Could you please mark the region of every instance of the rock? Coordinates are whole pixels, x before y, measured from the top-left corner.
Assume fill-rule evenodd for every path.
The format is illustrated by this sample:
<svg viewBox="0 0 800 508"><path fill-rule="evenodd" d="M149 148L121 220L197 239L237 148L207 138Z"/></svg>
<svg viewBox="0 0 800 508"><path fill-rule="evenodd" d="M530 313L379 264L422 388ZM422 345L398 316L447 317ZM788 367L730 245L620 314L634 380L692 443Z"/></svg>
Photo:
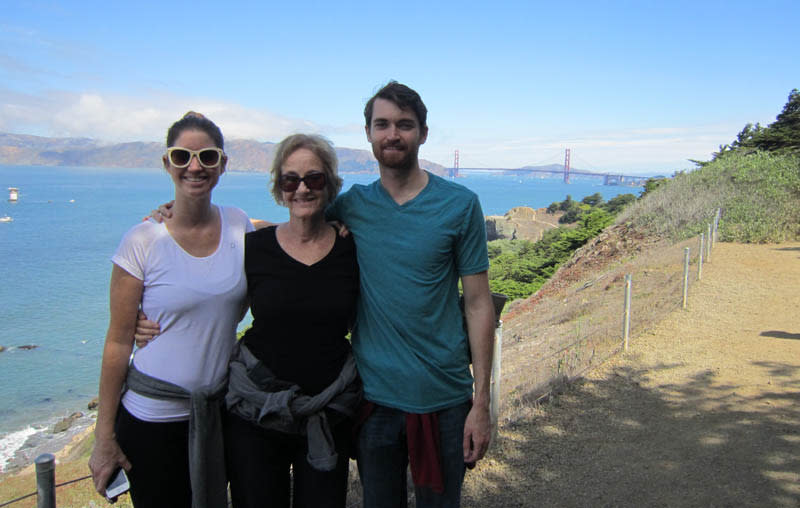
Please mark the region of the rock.
<svg viewBox="0 0 800 508"><path fill-rule="evenodd" d="M537 217L537 211L531 208L522 206L524 207L515 207L510 210L506 213L506 217L510 219L526 220L530 220L535 221Z"/></svg>
<svg viewBox="0 0 800 508"><path fill-rule="evenodd" d="M558 212L554 214L548 214L544 208L536 210L529 207L514 207L503 216L486 216L485 221L488 241L500 239L521 239L535 242L541 238L544 231L558 227L558 219L565 212Z"/></svg>
<svg viewBox="0 0 800 508"><path fill-rule="evenodd" d="M39 347L38 345L24 345L20 346L17 346L17 349L26 350L30 350L35 349Z"/></svg>
<svg viewBox="0 0 800 508"><path fill-rule="evenodd" d="M89 410L96 410L99 405L99 401L98 397L96 397L90 401L87 406L88 411Z"/></svg>
<svg viewBox="0 0 800 508"><path fill-rule="evenodd" d="M6 351L5 350L6 348L4 346L0 345L0 352Z"/></svg>
<svg viewBox="0 0 800 508"><path fill-rule="evenodd" d="M67 430L71 427L75 420L83 417L83 413L79 412L75 412L55 424L53 430L53 434L63 432Z"/></svg>
<svg viewBox="0 0 800 508"><path fill-rule="evenodd" d="M515 225L509 221L507 217L503 216L487 216L485 220L487 236L487 240L490 241L500 239L511 239L515 238Z"/></svg>

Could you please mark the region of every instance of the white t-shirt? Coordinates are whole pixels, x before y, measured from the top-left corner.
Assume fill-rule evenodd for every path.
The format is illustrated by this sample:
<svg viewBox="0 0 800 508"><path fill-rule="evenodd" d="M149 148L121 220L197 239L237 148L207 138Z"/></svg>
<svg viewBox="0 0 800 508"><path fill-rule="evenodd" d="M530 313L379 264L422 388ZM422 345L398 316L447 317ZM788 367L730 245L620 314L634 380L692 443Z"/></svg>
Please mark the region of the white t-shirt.
<svg viewBox="0 0 800 508"><path fill-rule="evenodd" d="M246 279L244 273L244 234L254 229L243 210L231 207L218 207L221 219L220 243L214 253L206 257L196 257L189 254L172 238L165 225L149 221L138 224L126 233L112 258L113 262L144 283L142 309L149 319L160 324L161 333L146 346L135 351L133 361L139 371L182 387L189 391L220 382L226 373L231 352L235 342L236 329L246 297ZM189 414L189 401L152 399L128 390L121 400L128 411L141 420L156 422L186 420Z"/></svg>

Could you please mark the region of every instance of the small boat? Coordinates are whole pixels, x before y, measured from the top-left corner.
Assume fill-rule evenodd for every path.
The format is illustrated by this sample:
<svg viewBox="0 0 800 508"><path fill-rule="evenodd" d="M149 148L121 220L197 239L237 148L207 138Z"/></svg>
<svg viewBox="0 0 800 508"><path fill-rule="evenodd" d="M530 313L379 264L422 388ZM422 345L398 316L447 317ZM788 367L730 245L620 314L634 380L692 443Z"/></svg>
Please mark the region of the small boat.
<svg viewBox="0 0 800 508"><path fill-rule="evenodd" d="M12 222L13 220L13 218L7 215L6 216L0 217L0 222Z"/></svg>
<svg viewBox="0 0 800 508"><path fill-rule="evenodd" d="M19 189L15 187L10 187L8 188L9 192L9 199L7 200L14 202L18 200L19 194Z"/></svg>

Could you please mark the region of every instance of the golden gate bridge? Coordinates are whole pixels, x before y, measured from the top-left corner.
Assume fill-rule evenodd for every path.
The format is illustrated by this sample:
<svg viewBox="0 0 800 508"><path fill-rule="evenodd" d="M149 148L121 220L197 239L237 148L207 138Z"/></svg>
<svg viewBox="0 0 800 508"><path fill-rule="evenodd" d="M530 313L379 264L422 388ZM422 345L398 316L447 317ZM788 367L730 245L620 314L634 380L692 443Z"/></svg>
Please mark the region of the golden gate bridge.
<svg viewBox="0 0 800 508"><path fill-rule="evenodd" d="M447 168L449 177L455 178L459 176L459 171L495 171L525 173L532 173L554 175L563 175L564 183L570 184L570 175L575 175L588 177L603 178L604 185L643 185L650 177L645 176L625 175L620 173L604 172L596 172L573 169L570 166L571 151L568 147L565 151L565 157L563 166L556 168L537 168L533 167L521 168L491 168L487 167L477 168L462 168L459 164L459 150L455 150L453 167Z"/></svg>

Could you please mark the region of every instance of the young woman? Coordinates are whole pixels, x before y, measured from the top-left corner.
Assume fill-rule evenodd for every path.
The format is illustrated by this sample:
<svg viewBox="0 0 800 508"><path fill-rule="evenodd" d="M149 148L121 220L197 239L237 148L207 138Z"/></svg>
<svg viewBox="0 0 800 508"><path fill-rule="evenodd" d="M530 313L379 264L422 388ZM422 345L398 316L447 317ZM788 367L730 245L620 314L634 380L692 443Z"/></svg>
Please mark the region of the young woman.
<svg viewBox="0 0 800 508"><path fill-rule="evenodd" d="M156 506L184 507L227 506L219 408L227 376L228 362L235 344L236 326L244 314L247 286L243 270L245 233L254 230L245 214L239 209L214 205L210 198L227 163L221 130L205 117L191 111L169 128L163 164L175 187L173 214L161 223L143 222L128 230L114 255L110 288L110 320L102 361L99 410L95 432L95 446L89 464L97 491L103 493L110 477L120 466L129 472L132 501L137 508ZM161 325L161 332L147 347L136 350L129 364L139 306Z"/></svg>

